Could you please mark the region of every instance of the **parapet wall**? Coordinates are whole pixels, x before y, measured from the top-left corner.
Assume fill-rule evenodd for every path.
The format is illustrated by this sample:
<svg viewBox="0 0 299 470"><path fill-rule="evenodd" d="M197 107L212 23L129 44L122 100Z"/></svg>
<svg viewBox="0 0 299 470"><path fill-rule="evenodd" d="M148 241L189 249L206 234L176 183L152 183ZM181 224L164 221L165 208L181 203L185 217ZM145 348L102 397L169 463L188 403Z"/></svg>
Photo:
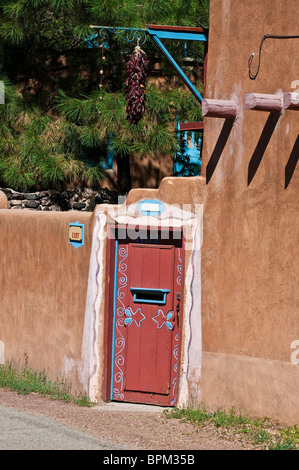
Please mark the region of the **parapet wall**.
<svg viewBox="0 0 299 470"><path fill-rule="evenodd" d="M0 358L3 363L12 360L18 362L27 357L29 366L38 371L45 369L49 377L54 380L62 376L72 383L74 390L86 392L93 400L102 400L105 377L105 332L107 325L105 321L106 285L107 221L118 223L145 222L138 217L137 204L143 199L157 199L163 201L171 215L170 219L156 221L166 227L173 223L180 227L187 226L196 230L196 240L191 237L187 252L186 273L185 303L186 309L182 358L180 402L184 404L199 399L198 388L201 364L200 266L201 222L197 223L194 215L196 206L202 207L204 196L205 182L203 178L165 178L158 189L131 190L124 205L98 204L93 212L74 211L8 210L7 198L0 191L0 255L1 259L0 282L1 289L0 304ZM84 225L84 243L76 248L69 240L69 226L76 223ZM191 323L195 329L191 335ZM197 287L193 292L191 284Z"/></svg>

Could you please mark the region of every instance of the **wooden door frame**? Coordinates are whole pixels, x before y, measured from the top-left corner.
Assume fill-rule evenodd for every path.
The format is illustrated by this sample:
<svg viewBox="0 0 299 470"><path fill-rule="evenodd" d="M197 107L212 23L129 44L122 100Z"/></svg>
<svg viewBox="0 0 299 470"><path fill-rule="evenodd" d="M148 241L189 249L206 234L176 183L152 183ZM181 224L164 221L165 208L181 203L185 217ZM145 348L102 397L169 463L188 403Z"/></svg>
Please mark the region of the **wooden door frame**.
<svg viewBox="0 0 299 470"><path fill-rule="evenodd" d="M116 232L121 229L126 230L131 226L128 224L107 223L107 240L106 263L105 298L104 329L104 366L103 389L102 397L104 401L112 401L111 394L113 343L113 317L110 312L114 312L115 292L115 282L117 278L117 268L115 263L116 257L116 249L118 246ZM181 273L182 285L181 287L182 297L180 301L180 324L183 325L184 314L184 310L185 260L185 232L184 227L166 227L169 232L181 231L182 241L182 266ZM178 347L177 370L180 371L182 338L182 326L179 326L179 334ZM180 375L178 372L178 378L176 386L176 402L178 398ZM163 230L164 226L157 227L158 232ZM150 230L150 226L144 227L143 230Z"/></svg>

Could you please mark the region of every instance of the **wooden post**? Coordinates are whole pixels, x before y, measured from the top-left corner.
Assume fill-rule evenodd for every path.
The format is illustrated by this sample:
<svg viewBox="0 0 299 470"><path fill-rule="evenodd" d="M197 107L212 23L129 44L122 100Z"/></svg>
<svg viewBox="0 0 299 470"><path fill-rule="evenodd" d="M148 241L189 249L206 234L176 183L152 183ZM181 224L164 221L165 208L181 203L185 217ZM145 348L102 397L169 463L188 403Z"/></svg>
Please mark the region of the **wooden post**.
<svg viewBox="0 0 299 470"><path fill-rule="evenodd" d="M297 92L287 92L283 94L283 107L284 109L293 110L299 110L299 93Z"/></svg>
<svg viewBox="0 0 299 470"><path fill-rule="evenodd" d="M232 100L205 99L203 99L202 104L202 117L214 117L230 119L234 119L237 114L237 105L236 101Z"/></svg>
<svg viewBox="0 0 299 470"><path fill-rule="evenodd" d="M245 98L245 109L250 110L256 110L274 112L279 112L282 110L283 102L282 98L282 94L264 94L250 93L246 93Z"/></svg>

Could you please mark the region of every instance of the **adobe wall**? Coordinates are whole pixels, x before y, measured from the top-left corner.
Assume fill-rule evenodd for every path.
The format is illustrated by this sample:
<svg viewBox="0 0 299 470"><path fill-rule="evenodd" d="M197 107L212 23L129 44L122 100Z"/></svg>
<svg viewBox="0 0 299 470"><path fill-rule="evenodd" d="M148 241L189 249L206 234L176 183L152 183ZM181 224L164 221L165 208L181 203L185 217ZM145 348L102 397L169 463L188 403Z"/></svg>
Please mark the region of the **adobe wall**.
<svg viewBox="0 0 299 470"><path fill-rule="evenodd" d="M257 72L259 44L265 34L288 35L298 34L298 0L260 0L211 0L209 43L205 98L224 99L235 99L240 107L234 122L219 118L204 118L204 133L202 175L206 177L206 199L204 209L202 261L202 323L203 355L201 385L201 400L209 406L216 407L232 406L243 411L261 415L268 415L290 423L299 423L299 365L290 359L297 341L297 351L299 342L299 292L298 288L299 270L298 256L299 252L299 175L297 163L299 151L299 112L286 110L278 114L244 109L245 92L274 94L280 91L295 91L295 80L299 88L298 39L267 39L263 45L259 74L255 80L249 79L248 60L253 51L252 71Z"/></svg>
<svg viewBox="0 0 299 470"><path fill-rule="evenodd" d="M105 315L106 310L107 244L107 223L113 221L117 223L182 227L185 231L185 290L184 295L180 378L178 402L182 405L191 404L199 388L201 361L201 317L200 312L201 278L202 206L205 190L205 181L202 177L180 178L169 177L162 180L158 189L135 189L130 192L124 205L98 204L92 213L79 211L8 210L7 197L0 190L0 256L1 260L0 281L1 290L0 303L0 363L8 363L11 359L22 364L28 357L28 366L37 371L46 370L48 377L53 380L62 377L72 384L73 390L85 392L94 402L108 398L105 393L107 377L106 334L107 325ZM159 199L165 208L160 218L143 216L138 210L138 202L143 199ZM69 224L75 221L85 225L85 244L75 249L69 242Z"/></svg>
<svg viewBox="0 0 299 470"><path fill-rule="evenodd" d="M199 389L201 362L201 317L200 313L201 305L201 274L202 206L205 190L205 181L202 177L181 178L169 177L163 179L158 189L135 189L130 192L124 204L118 205L97 205L94 212L94 226L85 316L85 331L95 332L93 342L88 341L88 336L83 337L82 348L84 359L83 370L81 376L84 380L84 389L92 400L99 401L108 399L107 394L107 359L111 365L111 358L107 352L107 334L108 322L106 310L106 302L111 304L105 295L107 278L109 285L113 284L113 275L108 273L106 265L107 251L107 224L129 225L136 228L137 233L141 226L160 227L177 227L185 229L185 259L183 319L182 326L181 357L180 377L178 393L178 402L180 406L191 405ZM160 216L143 216L138 209L138 203L143 199L160 200L165 208Z"/></svg>
<svg viewBox="0 0 299 470"><path fill-rule="evenodd" d="M206 178L165 178L157 190L137 189L130 192L126 205L134 207L134 203L144 197L156 197L168 204L204 204L203 219L203 245L195 261L188 253L185 292L185 313L179 405L197 405L200 401L213 408L233 406L237 410L263 416L268 415L290 424L299 423L299 354L295 350L299 341L298 246L299 233L298 191L299 111L283 111L279 116L265 112L244 110L245 92L275 93L280 90L291 91L292 83L299 79L298 53L299 39L266 40L263 46L260 70L256 80L250 80L248 73L248 58L253 51L256 55L252 67L256 70L259 45L264 34L296 34L299 14L297 0L282 2L278 0L211 0L209 47L205 98L236 99L240 107L234 123L218 118L204 118L204 128L202 175ZM38 370L46 367L54 380L60 372L74 383L75 388L87 390L91 396L100 399L103 381L105 246L104 238L108 212L114 208L97 206L94 213L75 212L13 211L4 209L8 201L0 195L1 268L0 273L0 360L21 359L27 353L32 367ZM68 224L77 220L85 225L85 245L76 249L68 243Z"/></svg>
<svg viewBox="0 0 299 470"><path fill-rule="evenodd" d="M8 201L6 195L5 196L4 192L0 191L0 209L8 209L9 207Z"/></svg>
<svg viewBox="0 0 299 470"><path fill-rule="evenodd" d="M1 291L0 300L0 339L2 347L2 362L13 360L22 365L27 354L29 366L38 371L45 369L49 377L54 381L62 375L68 379L76 391L82 390L82 385L78 372L80 368L73 368L74 364L82 364L82 340L84 329L86 300L93 226L93 213L69 212L20 211L6 210L1 203L0 218L0 255L1 259L0 280ZM68 241L69 223L77 221L85 225L85 244L79 248L74 248ZM4 199L0 192L0 202Z"/></svg>

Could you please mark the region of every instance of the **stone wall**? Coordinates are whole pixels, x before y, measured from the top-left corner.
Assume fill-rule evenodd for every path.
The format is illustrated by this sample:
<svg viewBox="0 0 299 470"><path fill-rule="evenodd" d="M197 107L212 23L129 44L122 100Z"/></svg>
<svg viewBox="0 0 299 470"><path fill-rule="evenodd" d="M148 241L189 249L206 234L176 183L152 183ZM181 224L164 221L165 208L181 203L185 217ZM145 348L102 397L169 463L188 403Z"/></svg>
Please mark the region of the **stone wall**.
<svg viewBox="0 0 299 470"><path fill-rule="evenodd" d="M92 212L96 204L106 203L107 204L118 204L118 193L115 191L111 191L107 188L95 190L88 188L78 188L61 192L56 190L49 190L33 192L19 192L9 188L0 188L0 189L6 196L8 200L9 209L18 210L18 209L29 210L54 211L63 211L76 210L88 212Z"/></svg>

